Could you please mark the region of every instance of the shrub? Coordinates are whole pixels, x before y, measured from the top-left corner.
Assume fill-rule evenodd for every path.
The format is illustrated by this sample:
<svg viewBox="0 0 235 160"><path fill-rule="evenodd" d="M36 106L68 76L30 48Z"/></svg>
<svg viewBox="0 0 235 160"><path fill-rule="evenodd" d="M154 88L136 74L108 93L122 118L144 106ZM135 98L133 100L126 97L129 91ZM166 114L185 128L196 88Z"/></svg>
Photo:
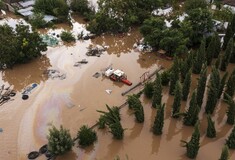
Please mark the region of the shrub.
<svg viewBox="0 0 235 160"><path fill-rule="evenodd" d="M67 31L63 31L60 35L60 36L63 42L64 41L70 43L71 42L75 42L76 39L75 38L72 34L72 33Z"/></svg>
<svg viewBox="0 0 235 160"><path fill-rule="evenodd" d="M95 131L94 131L90 128L88 128L88 126L83 125L78 132L77 136L79 140L79 142L78 142L80 146L85 147L86 147L93 144L97 139L97 135Z"/></svg>

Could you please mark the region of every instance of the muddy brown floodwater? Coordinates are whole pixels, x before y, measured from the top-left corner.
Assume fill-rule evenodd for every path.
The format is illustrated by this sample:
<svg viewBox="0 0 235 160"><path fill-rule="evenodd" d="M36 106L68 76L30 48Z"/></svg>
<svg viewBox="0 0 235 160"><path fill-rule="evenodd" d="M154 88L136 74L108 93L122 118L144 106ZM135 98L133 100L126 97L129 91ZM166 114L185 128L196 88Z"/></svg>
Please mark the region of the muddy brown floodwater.
<svg viewBox="0 0 235 160"><path fill-rule="evenodd" d="M121 69L128 75L128 79L135 84L140 81L140 76L147 71L152 72L161 64L166 68L170 68L171 62L158 58L155 53L144 53L136 52L132 49L134 43L141 39L138 29L134 28L128 34L119 36L107 35L86 41L79 41L71 46L60 45L53 48L49 47L45 53L45 57L33 61L27 64L18 65L12 69L1 72L1 78L0 82L7 86L11 85L18 91L13 101L10 101L0 107L0 128L4 129L0 134L0 160L23 160L27 159L27 154L31 151L38 150L43 144L47 143L48 128L52 125L58 126L61 125L70 130L71 135L75 137L80 127L84 124L90 126L96 123L100 114L95 110L106 110L105 104L112 106L119 106L126 100L126 96L121 96L122 92L127 90L129 86L113 82L104 77L94 78L92 75L106 67L112 64L113 68L117 69ZM125 129L125 135L123 140L114 140L111 134L106 130L95 129L98 135L98 141L91 147L84 149L79 148L75 146L72 151L63 156L57 158L60 160L112 160L118 155L122 160L126 160L126 156L130 160L152 160L156 159L163 160L184 160L188 159L185 155L186 149L181 146L180 140L189 140L193 131L193 127L184 126L181 119L176 120L171 118L171 106L173 102L173 96L168 95L168 88L164 88L163 98L163 102L166 103L164 128L162 136L156 136L150 131L157 111L151 107L151 101L142 96L141 99L143 103L145 115L145 122L142 124L135 123L134 116L125 106L121 111L121 123ZM227 106L223 101L219 101L217 108L212 117L215 122L217 133L217 137L212 139L205 137L206 128L207 126L205 113L203 115L203 107L200 116L201 123L200 128L201 137L200 144L201 146L197 158L199 160L215 160L219 158L225 140L231 132L232 126L226 124L226 110ZM85 55L87 48L90 44L95 44L108 46L107 52L98 57L88 57ZM65 80L46 78L42 73L47 69L55 69L67 75ZM25 101L20 98L24 87L36 82L38 85L29 95L29 99ZM78 67L73 66L75 62L85 58L89 61L85 64ZM193 80L191 88L191 94L197 83L196 79L198 76L193 75ZM182 101L181 111L185 110L188 103ZM135 93L141 90L144 86L140 86L129 94ZM234 151L230 150L230 159L235 159L235 155ZM107 94L104 90L111 89L113 93ZM230 64L229 68L230 72L235 66ZM46 159L43 155L37 159L42 160ZM79 16L73 19L80 21ZM72 27L64 26L67 29Z"/></svg>

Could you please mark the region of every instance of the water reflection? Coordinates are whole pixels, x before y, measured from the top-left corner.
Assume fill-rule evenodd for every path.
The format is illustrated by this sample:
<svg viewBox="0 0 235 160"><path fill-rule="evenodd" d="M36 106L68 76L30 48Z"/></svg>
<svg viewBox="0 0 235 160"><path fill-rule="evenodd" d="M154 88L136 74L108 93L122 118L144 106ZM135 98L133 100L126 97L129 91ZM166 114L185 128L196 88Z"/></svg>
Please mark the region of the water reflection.
<svg viewBox="0 0 235 160"><path fill-rule="evenodd" d="M108 46L107 53L110 54L116 54L119 58L123 52L125 54L130 52L134 49L133 48L134 43L138 42L141 38L141 37L140 33L139 33L137 28L133 28L132 31L126 34L114 35L110 35L100 36L96 38L91 40L93 42L91 43L97 44L103 46Z"/></svg>
<svg viewBox="0 0 235 160"><path fill-rule="evenodd" d="M13 85L15 90L19 91L21 90L28 85L32 83L39 83L42 81L43 81L47 80L47 76L46 76L42 73L49 68L47 67L50 67L50 63L48 58L46 56L42 56L42 57L35 59L28 63L14 66L13 69L5 69L7 70L3 71L2 76L3 81L7 82L11 85Z"/></svg>

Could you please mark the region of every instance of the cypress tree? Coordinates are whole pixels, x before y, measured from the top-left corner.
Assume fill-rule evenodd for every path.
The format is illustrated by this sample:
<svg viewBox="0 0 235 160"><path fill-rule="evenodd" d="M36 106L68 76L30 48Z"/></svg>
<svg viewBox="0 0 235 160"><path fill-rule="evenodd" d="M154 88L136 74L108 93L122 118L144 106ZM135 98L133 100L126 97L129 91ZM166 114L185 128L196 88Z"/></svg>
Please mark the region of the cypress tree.
<svg viewBox="0 0 235 160"><path fill-rule="evenodd" d="M154 123L153 128L153 133L156 135L160 135L162 134L162 130L164 125L164 112L165 104L161 105L160 105L157 111L157 112Z"/></svg>
<svg viewBox="0 0 235 160"><path fill-rule="evenodd" d="M211 40L207 48L206 57L208 67L211 63L214 56L215 50L216 49L215 46L216 44L215 35L213 35Z"/></svg>
<svg viewBox="0 0 235 160"><path fill-rule="evenodd" d="M233 51L231 55L230 62L231 63L235 63L235 46L233 46Z"/></svg>
<svg viewBox="0 0 235 160"><path fill-rule="evenodd" d="M167 86L169 84L170 78L170 71L168 70L164 70L161 74L161 78L162 84L163 86Z"/></svg>
<svg viewBox="0 0 235 160"><path fill-rule="evenodd" d="M227 144L226 146L225 144L222 150L221 155L219 160L229 160L229 152Z"/></svg>
<svg viewBox="0 0 235 160"><path fill-rule="evenodd" d="M229 42L232 37L233 39L234 31L233 33L231 24L229 24L226 31L224 38L223 47L222 47L224 51L226 49Z"/></svg>
<svg viewBox="0 0 235 160"><path fill-rule="evenodd" d="M196 123L198 119L198 115L200 111L200 109L196 103L196 91L194 91L191 98L189 107L185 114L184 119L183 117L183 121L184 125L190 126L194 126Z"/></svg>
<svg viewBox="0 0 235 160"><path fill-rule="evenodd" d="M203 65L203 69L201 71L197 86L197 91L196 100L197 104L201 109L201 106L203 102L204 94L206 85L207 77L207 66L205 65Z"/></svg>
<svg viewBox="0 0 235 160"><path fill-rule="evenodd" d="M191 71L195 74L199 74L201 71L203 64L205 61L205 40L204 38L201 42L201 44L196 56L193 63L193 71Z"/></svg>
<svg viewBox="0 0 235 160"><path fill-rule="evenodd" d="M235 89L235 74L232 73L229 78L226 84L226 88L224 93L227 93L225 94L224 95L224 99L227 100L227 96L225 95L228 95L232 97L233 97Z"/></svg>
<svg viewBox="0 0 235 160"><path fill-rule="evenodd" d="M134 99L133 106L132 104L132 108L134 111L135 117L137 122L139 123L143 123L144 121L144 111L141 101L140 102L139 98L135 97L132 99Z"/></svg>
<svg viewBox="0 0 235 160"><path fill-rule="evenodd" d="M226 143L228 147L228 148L233 149L235 149L235 126L234 126L232 131L227 140L226 139Z"/></svg>
<svg viewBox="0 0 235 160"><path fill-rule="evenodd" d="M212 114L215 108L217 103L217 99L219 90L220 82L220 76L218 70L214 67L213 66L212 71L210 78L210 83L209 88L208 97L206 105L205 110L207 114Z"/></svg>
<svg viewBox="0 0 235 160"><path fill-rule="evenodd" d="M153 94L152 107L156 108L156 107L161 105L162 95L162 87L161 76L157 73L155 82L154 83L153 90Z"/></svg>
<svg viewBox="0 0 235 160"><path fill-rule="evenodd" d="M214 48L215 46L214 58L217 58L219 56L221 49L221 42L218 34L217 31L214 35L215 40L215 44Z"/></svg>
<svg viewBox="0 0 235 160"><path fill-rule="evenodd" d="M235 103L232 98L231 96L227 95L226 94L227 99L226 102L228 105L228 109L226 113L227 115L227 122L226 120L227 124L233 125L235 122Z"/></svg>
<svg viewBox="0 0 235 160"><path fill-rule="evenodd" d="M235 15L234 13L231 21L231 28L234 34L235 32Z"/></svg>
<svg viewBox="0 0 235 160"><path fill-rule="evenodd" d="M179 79L179 61L177 57L174 57L174 59L173 66L171 67L170 82L169 94L174 95L174 91L175 89L176 83Z"/></svg>
<svg viewBox="0 0 235 160"><path fill-rule="evenodd" d="M153 83L151 82L147 82L144 87L144 94L147 98L151 99L153 95Z"/></svg>
<svg viewBox="0 0 235 160"><path fill-rule="evenodd" d="M214 66L215 64L215 68L219 69L221 61L221 56L217 56L219 57L216 59Z"/></svg>
<svg viewBox="0 0 235 160"><path fill-rule="evenodd" d="M191 51L187 56L187 57L184 61L180 62L182 63L181 67L181 71L180 69L181 72L181 77L183 82L188 72L192 66L193 60L193 54Z"/></svg>
<svg viewBox="0 0 235 160"><path fill-rule="evenodd" d="M226 72L221 80L220 85L219 91L218 94L218 98L220 98L223 92L224 87L226 82L226 80L228 76L228 72Z"/></svg>
<svg viewBox="0 0 235 160"><path fill-rule="evenodd" d="M192 159L196 158L196 157L198 153L198 151L200 147L200 138L199 123L197 122L194 128L194 132L193 133L190 141L188 142L182 140L183 143L185 143L185 146L187 150L187 157Z"/></svg>
<svg viewBox="0 0 235 160"><path fill-rule="evenodd" d="M136 98L138 98L136 94L132 94L134 95L128 95L127 101L129 109L132 109L134 104L135 104L136 100Z"/></svg>
<svg viewBox="0 0 235 160"><path fill-rule="evenodd" d="M174 91L175 95L174 100L172 108L172 117L175 118L179 118L179 115L178 115L180 111L181 102L182 92L181 85L179 81L176 82L175 93Z"/></svg>
<svg viewBox="0 0 235 160"><path fill-rule="evenodd" d="M186 75L186 77L183 84L182 93L182 98L185 102L187 100L190 89L191 83L191 68Z"/></svg>
<svg viewBox="0 0 235 160"><path fill-rule="evenodd" d="M231 57L231 55L233 51L233 44L234 46L233 42L233 38L231 38L228 43L225 53L222 58L220 69L222 71L226 71L228 65Z"/></svg>
<svg viewBox="0 0 235 160"><path fill-rule="evenodd" d="M214 122L212 120L210 115L207 115L207 123L208 123L206 136L210 138L212 138L216 137L216 132Z"/></svg>

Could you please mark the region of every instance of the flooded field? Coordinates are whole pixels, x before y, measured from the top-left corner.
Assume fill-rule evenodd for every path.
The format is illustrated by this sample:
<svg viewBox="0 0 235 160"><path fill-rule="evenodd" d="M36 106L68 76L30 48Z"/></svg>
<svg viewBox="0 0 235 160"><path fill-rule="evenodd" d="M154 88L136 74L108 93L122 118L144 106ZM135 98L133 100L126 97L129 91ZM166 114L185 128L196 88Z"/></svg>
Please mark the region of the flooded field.
<svg viewBox="0 0 235 160"><path fill-rule="evenodd" d="M27 154L31 151L38 150L43 144L47 143L48 128L52 125L58 126L61 125L70 130L71 135L75 137L80 127L85 124L91 126L96 123L100 114L95 110L106 110L105 104L112 106L119 106L125 102L127 96L121 96L121 93L129 89L129 86L111 81L103 76L96 78L92 76L97 72L101 73L102 70L111 64L113 68L123 70L127 75L129 80L134 84L138 83L142 74L146 72L152 73L161 65L168 69L171 65L171 62L158 58L155 53L141 53L133 50L134 43L140 40L141 36L135 27L130 32L124 35L112 36L114 35L104 35L88 41L78 41L74 44L70 46L62 45L55 47L49 47L43 57L26 64L16 66L12 69L8 69L0 73L0 85L13 86L17 93L13 101L10 101L0 107L0 128L4 129L0 134L1 149L0 160L23 160L27 159ZM125 106L121 111L121 122L124 128L126 128L123 140L114 140L108 130L100 130L96 128L98 136L98 141L91 147L84 149L79 148L75 146L71 152L56 159L63 160L112 160L118 155L123 160L129 159L130 160L152 160L156 159L163 160L187 160L186 154L186 148L181 147L180 140L189 140L193 131L193 127L184 126L181 119L178 120L171 118L171 108L174 97L168 94L168 88L164 87L163 103L166 103L164 128L162 136L154 136L151 130L156 113L156 109L151 108L151 101L142 96L141 99L144 107L145 117L145 122L142 124L135 123L134 116ZM207 120L203 107L200 116L200 130L201 136L199 153L197 157L198 160L210 160L219 159L223 145L231 130L232 126L226 124L226 113L227 105L222 101L220 101L215 112L212 116L216 126L217 132L217 137L212 139L206 137ZM107 51L99 57L90 57L86 56L87 48L90 44L96 45L107 46ZM66 75L66 79L51 78L44 74L47 69L52 69L57 70ZM22 100L21 96L24 88L33 83L39 84L29 95L29 100ZM58 25L58 30L51 31L56 33L61 31L61 27L75 31L81 26L77 24L72 27L65 25ZM89 63L74 67L74 63L85 58ZM196 87L198 76L193 75L193 79L191 91ZM182 101L181 107L181 111L185 110L188 104ZM143 85L129 93L135 93L143 89ZM230 159L235 159L235 152L230 150ZM74 17L75 22L84 23L79 17ZM229 65L229 71L233 69L235 65ZM113 90L111 94L107 94L107 89ZM42 160L46 159L43 155L37 159ZM46 33L46 30L40 32Z"/></svg>

